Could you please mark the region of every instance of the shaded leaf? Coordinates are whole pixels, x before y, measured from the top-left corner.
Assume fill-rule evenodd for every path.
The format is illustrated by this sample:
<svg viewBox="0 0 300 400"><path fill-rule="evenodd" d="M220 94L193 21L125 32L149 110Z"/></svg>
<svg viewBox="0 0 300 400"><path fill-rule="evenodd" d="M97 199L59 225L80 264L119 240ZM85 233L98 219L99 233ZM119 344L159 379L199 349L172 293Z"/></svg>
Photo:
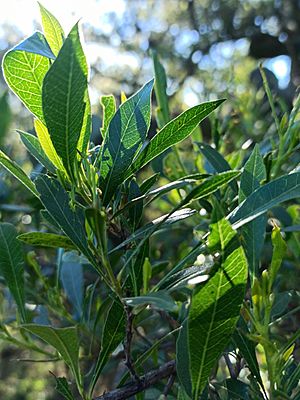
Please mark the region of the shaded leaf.
<svg viewBox="0 0 300 400"><path fill-rule="evenodd" d="M46 8L42 6L42 4L38 2L40 10L41 15L44 34L49 45L54 55L56 57L63 44L64 37L64 33L62 28L59 22Z"/></svg>
<svg viewBox="0 0 300 400"><path fill-rule="evenodd" d="M6 169L16 178L29 190L31 191L31 193L38 197L38 193L33 182L31 180L21 168L4 153L0 150L0 165L1 165Z"/></svg>
<svg viewBox="0 0 300 400"><path fill-rule="evenodd" d="M60 270L60 279L63 287L68 299L72 305L76 318L79 319L82 313L83 297L83 268L80 263L72 262L62 262Z"/></svg>
<svg viewBox="0 0 300 400"><path fill-rule="evenodd" d="M221 104L225 100L219 100L201 104L185 111L166 125L160 130L143 150L142 150L128 170L126 174L126 178L136 172L156 157L172 146L188 137L203 119L206 117Z"/></svg>
<svg viewBox="0 0 300 400"><path fill-rule="evenodd" d="M33 34L33 35L27 38L13 48L11 51L23 51L23 52L35 54L43 56L53 60L55 59L55 56L50 48L48 43L45 37L41 32L37 31Z"/></svg>
<svg viewBox="0 0 300 400"><path fill-rule="evenodd" d="M191 376L190 369L190 351L188 343L188 323L187 318L183 323L176 342L176 354L177 372L178 378L180 383L184 389L187 395L191 396L192 394Z"/></svg>
<svg viewBox="0 0 300 400"><path fill-rule="evenodd" d="M55 389L67 400L75 400L75 398L73 396L68 383L65 377L56 377L55 375L56 383Z"/></svg>
<svg viewBox="0 0 300 400"><path fill-rule="evenodd" d="M17 232L14 226L8 223L0 223L0 274L4 279L17 305L22 321L26 321L25 299L24 290L24 277L23 254L22 244L17 240Z"/></svg>
<svg viewBox="0 0 300 400"><path fill-rule="evenodd" d="M68 237L52 233L38 232L28 232L30 233L25 233L18 236L18 239L27 244L35 246L46 247L59 248L63 248L67 250L72 250L77 248L73 243Z"/></svg>
<svg viewBox="0 0 300 400"><path fill-rule="evenodd" d="M159 291L154 293L150 293L136 297L128 297L123 299L129 306L133 307L150 304L152 306L156 308L171 312L173 312L177 310L177 306L172 297L166 292L162 291Z"/></svg>

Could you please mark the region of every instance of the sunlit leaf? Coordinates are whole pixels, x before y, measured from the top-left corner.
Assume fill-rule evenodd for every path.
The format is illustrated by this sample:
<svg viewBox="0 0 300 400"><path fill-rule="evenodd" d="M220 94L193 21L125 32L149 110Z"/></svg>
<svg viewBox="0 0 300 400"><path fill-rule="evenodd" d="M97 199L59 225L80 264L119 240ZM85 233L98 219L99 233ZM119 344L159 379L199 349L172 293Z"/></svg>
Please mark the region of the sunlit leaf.
<svg viewBox="0 0 300 400"><path fill-rule="evenodd" d="M51 49L56 57L63 44L64 37L64 33L62 28L58 20L40 3L39 4L42 21L43 28L44 34Z"/></svg>

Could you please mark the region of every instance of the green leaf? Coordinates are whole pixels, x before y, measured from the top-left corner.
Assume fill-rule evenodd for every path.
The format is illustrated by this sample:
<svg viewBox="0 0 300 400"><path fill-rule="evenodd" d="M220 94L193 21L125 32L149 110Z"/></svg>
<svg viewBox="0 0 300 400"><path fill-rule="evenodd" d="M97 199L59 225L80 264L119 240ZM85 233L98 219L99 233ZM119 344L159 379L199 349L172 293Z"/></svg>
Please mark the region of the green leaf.
<svg viewBox="0 0 300 400"><path fill-rule="evenodd" d="M21 327L35 335L55 348L58 352L62 358L71 370L78 385L80 386L81 378L79 367L79 343L78 339L77 330L75 327L59 328L54 328L50 326L34 324L26 324Z"/></svg>
<svg viewBox="0 0 300 400"><path fill-rule="evenodd" d="M74 317L78 320L82 316L83 295L84 284L83 277L83 265L77 262L73 262L63 261L61 265L59 276L61 282L67 297L73 308Z"/></svg>
<svg viewBox="0 0 300 400"><path fill-rule="evenodd" d="M187 268L183 269L183 270L173 274L161 284L160 283L160 288L163 289L170 291L176 290L184 286L188 285L190 281L201 276L207 277L205 273L207 269L208 268L204 265L200 265L202 266L194 266Z"/></svg>
<svg viewBox="0 0 300 400"><path fill-rule="evenodd" d="M85 57L80 41L78 29L78 25L76 24L66 39L56 59L49 70L44 79L42 91L42 101L44 117L52 142L57 153L61 158L64 165L68 173L72 176L74 165L73 166L77 153L77 146L80 136L84 118L86 105L87 77L87 69Z"/></svg>
<svg viewBox="0 0 300 400"><path fill-rule="evenodd" d="M272 231L272 239L273 251L271 263L269 270L269 290L271 293L271 289L273 284L274 283L277 276L278 271L285 256L287 251L287 245L281 234L280 229L279 227L275 226Z"/></svg>
<svg viewBox="0 0 300 400"><path fill-rule="evenodd" d="M216 101L209 102L198 105L187 110L171 121L160 130L143 150L142 150L128 170L125 177L127 178L136 172L173 145L180 142L189 136L202 120L206 117L221 104L225 100L218 100Z"/></svg>
<svg viewBox="0 0 300 400"><path fill-rule="evenodd" d="M56 18L44 7L38 2L42 19L43 30L48 43L54 55L57 56L63 44L64 37L64 33L62 28L60 24Z"/></svg>
<svg viewBox="0 0 300 400"><path fill-rule="evenodd" d="M21 168L4 153L0 150L0 165L1 165L6 169L16 178L29 190L31 191L31 193L38 197L38 193L36 189L34 184Z"/></svg>
<svg viewBox="0 0 300 400"><path fill-rule="evenodd" d="M78 152L79 152L78 156L79 160L80 158L85 156L87 151L90 137L91 133L92 125L91 106L90 101L88 90L87 89L85 96L85 109L82 126L77 146Z"/></svg>
<svg viewBox="0 0 300 400"><path fill-rule="evenodd" d="M17 232L14 226L8 223L0 223L0 275L4 278L9 289L17 305L22 321L26 322L25 300L24 289L24 277L23 254L22 244L17 239Z"/></svg>
<svg viewBox="0 0 300 400"><path fill-rule="evenodd" d="M197 143L197 146L198 144L200 150L205 157L216 172L222 172L231 170L231 168L229 164L217 150L207 144L203 143ZM238 187L236 182L232 182L230 185L233 191L237 194L238 190Z"/></svg>
<svg viewBox="0 0 300 400"><path fill-rule="evenodd" d="M48 44L46 40L44 35L40 32L37 31L31 36L23 41L13 48L14 51L22 51L43 56L53 60L55 59L55 57Z"/></svg>
<svg viewBox="0 0 300 400"><path fill-rule="evenodd" d="M161 309L166 311L173 312L177 310L177 306L173 299L167 292L163 291L159 291L154 293L149 293L149 294L136 297L128 297L123 299L129 306L134 307L149 304L158 309Z"/></svg>
<svg viewBox="0 0 300 400"><path fill-rule="evenodd" d="M111 306L107 316L102 334L101 350L94 370L89 391L90 396L92 396L93 391L99 377L111 354L117 347L125 337L125 312L123 307L119 300L115 300Z"/></svg>
<svg viewBox="0 0 300 400"><path fill-rule="evenodd" d="M254 277L258 275L258 269L260 256L264 243L264 238L266 227L267 218L265 214L261 216L245 225L242 229L242 234L244 239L243 246L247 257L251 281L253 281ZM257 144L256 145L244 167L241 177L241 180L239 192L239 202L241 202L247 198L254 191L260 186L260 182L266 178L266 173L264 163Z"/></svg>
<svg viewBox="0 0 300 400"><path fill-rule="evenodd" d="M7 52L3 60L3 71L5 79L8 85L12 90L32 113L41 120L43 121L42 100L42 83L50 65L49 59L45 56L17 49L23 44L21 42L17 47Z"/></svg>
<svg viewBox="0 0 300 400"><path fill-rule="evenodd" d="M77 248L73 243L68 237L51 233L39 232L32 232L28 233L25 233L18 236L18 239L27 244L34 246L46 247L57 248L63 248L67 250L72 250Z"/></svg>
<svg viewBox="0 0 300 400"><path fill-rule="evenodd" d="M155 226L161 224L159 228L162 229L167 227L177 222L187 218L195 214L196 211L188 208L177 211L168 217L162 224L161 222L169 215L167 214L162 216L158 218L138 229L131 235L119 245L112 249L109 254L114 252L122 248L126 245L141 238L144 238L148 233L152 231Z"/></svg>
<svg viewBox="0 0 300 400"><path fill-rule="evenodd" d="M41 147L48 158L54 165L55 167L61 171L65 171L61 158L58 155L54 147L52 142L48 131L45 125L40 121L36 119L34 121L34 127Z"/></svg>
<svg viewBox="0 0 300 400"><path fill-rule="evenodd" d="M29 133L18 130L17 130L23 143L29 152L35 159L49 171L55 174L56 170L54 166L50 161L43 149L37 137Z"/></svg>
<svg viewBox="0 0 300 400"><path fill-rule="evenodd" d="M238 206L234 209L232 213L227 217L235 229L237 229L242 226L263 214L271 208L285 201L300 197L300 173L296 173L288 174L272 181L257 189Z"/></svg>
<svg viewBox="0 0 300 400"><path fill-rule="evenodd" d="M154 88L158 106L156 110L158 123L160 129L170 121L170 114L169 110L168 97L166 93L167 87L167 79L164 67L160 62L157 55L157 53L154 49L152 52L152 57L155 75L155 84Z"/></svg>
<svg viewBox="0 0 300 400"><path fill-rule="evenodd" d="M176 355L177 373L179 381L186 393L190 396L192 395L192 391L190 369L190 356L188 342L188 321L189 320L185 319L181 327L176 343Z"/></svg>
<svg viewBox="0 0 300 400"><path fill-rule="evenodd" d="M101 96L100 103L103 109L102 125L101 132L101 133L103 140L105 140L109 126L110 123L112 119L116 112L116 106L115 99L113 95L109 95L105 96Z"/></svg>
<svg viewBox="0 0 300 400"><path fill-rule="evenodd" d="M151 95L153 84L153 79L141 88L138 92L123 103L119 108L111 120L108 129L102 149L100 164L100 176L101 180L100 185L103 192L103 199L104 203L108 202L114 193L116 188L123 182L125 173L132 163L133 158L141 147L146 138L147 133L150 125L151 113Z"/></svg>
<svg viewBox="0 0 300 400"><path fill-rule="evenodd" d="M212 369L229 341L238 320L247 282L247 262L243 250L238 241L236 233L225 219L220 219L211 225L212 230L209 239L209 246L214 253L218 249L221 253L221 261L215 265L211 273L211 277L205 285L195 289L192 298L188 319L188 340L190 355L190 365L193 393L193 398L198 398L206 385Z"/></svg>
<svg viewBox="0 0 300 400"><path fill-rule="evenodd" d="M92 256L88 247L84 225L84 215L81 209L76 208L74 211L69 204L70 200L67 193L55 179L52 179L44 175L45 176L39 176L36 180L36 186L41 198L43 204L50 215L56 223L70 239L74 244L94 265Z"/></svg>
<svg viewBox="0 0 300 400"><path fill-rule="evenodd" d="M70 389L68 382L65 377L56 377L55 375L56 383L55 389L67 400L75 400Z"/></svg>

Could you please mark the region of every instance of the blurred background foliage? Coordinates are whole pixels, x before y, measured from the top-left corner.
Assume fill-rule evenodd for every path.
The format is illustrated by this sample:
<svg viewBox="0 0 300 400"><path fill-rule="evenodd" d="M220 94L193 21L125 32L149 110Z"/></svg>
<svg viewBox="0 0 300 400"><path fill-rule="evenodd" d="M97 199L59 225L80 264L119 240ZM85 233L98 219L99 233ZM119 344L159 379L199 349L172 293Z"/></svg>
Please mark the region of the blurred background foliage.
<svg viewBox="0 0 300 400"><path fill-rule="evenodd" d="M91 64L90 81L91 98L93 106L93 136L95 144L99 143L101 120L100 95L113 93L119 100L122 90L129 96L154 75L151 53L156 51L167 72L167 83L171 114L175 116L185 109L203 101L224 97L228 99L221 109L194 134L195 139L213 143L226 155L231 167L239 166L253 143L260 142L263 156L269 151L269 140L275 130L274 121L263 87L258 65L262 61L275 101L276 111L280 117L291 109L300 77L300 0L129 0L105 1L86 1L83 25L87 56ZM0 342L1 357L0 368L0 397L7 400L56 399L46 379L36 378L43 376L49 378L48 369L60 375L61 362L51 366L47 363L31 364L16 360L31 358L29 353ZM28 172L37 173L40 167L28 157L15 129L32 130L32 118L16 98L8 92L2 75L0 81L0 146ZM39 218L35 202L2 168L0 174L0 218L18 225L20 231L26 231L34 224L38 226ZM13 11L13 4L18 15L12 12L11 19L4 15L0 16L0 59L6 51L34 28L41 29L35 18L37 5L34 1L9 0ZM290 251L280 285L285 289L297 289L300 280L294 272L299 270L298 262L300 241L299 233L291 233L289 237ZM157 247L153 259L179 259L188 250L181 245L180 230L174 230L173 235ZM55 12L55 6L65 16L65 20L75 22L82 8L77 8L77 2L62 2L52 0L44 4L61 20L61 16ZM279 207L276 216L279 220L287 219L299 224L299 206L293 206L288 212ZM195 159L190 156L192 148L189 141L180 145L180 153L186 164L203 162L200 156ZM38 255L45 274L51 276L53 260L41 250ZM8 315L10 304L6 293L1 290L1 315ZM151 217L162 214L166 206L163 201L155 201L151 209ZM296 313L292 319L288 319L281 329L297 325L299 319ZM271 246L265 248L263 257L266 263L270 260ZM165 203L178 201L178 192L172 192ZM166 158L165 171L168 175L168 163L173 165L176 161L172 156ZM29 19L29 31L16 21ZM151 135L155 133L157 126L153 118ZM175 242L178 254L172 251ZM26 5L26 14L21 12ZM293 309L298 304L290 304Z"/></svg>

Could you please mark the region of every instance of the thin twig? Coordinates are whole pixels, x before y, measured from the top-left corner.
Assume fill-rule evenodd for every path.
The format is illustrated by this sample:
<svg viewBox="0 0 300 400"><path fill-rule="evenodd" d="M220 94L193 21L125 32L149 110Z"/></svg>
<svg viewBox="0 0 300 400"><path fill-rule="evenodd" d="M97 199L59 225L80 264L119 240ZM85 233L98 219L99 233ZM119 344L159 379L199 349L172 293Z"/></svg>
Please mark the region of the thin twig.
<svg viewBox="0 0 300 400"><path fill-rule="evenodd" d="M122 400L127 399L136 394L145 390L154 385L158 382L176 373L176 366L175 361L170 361L156 370L148 372L148 373L141 377L139 381L132 381L127 384L121 388L111 391L100 396L95 398L94 400Z"/></svg>
<svg viewBox="0 0 300 400"><path fill-rule="evenodd" d="M176 374L175 373L170 376L166 385L163 392L164 398L167 399L167 396L171 389L174 383L176 376Z"/></svg>
<svg viewBox="0 0 300 400"><path fill-rule="evenodd" d="M126 336L124 344L125 361L124 362L129 371L131 376L133 380L139 381L139 377L136 371L135 370L133 361L131 355L131 346L133 334L133 325L134 315L130 307L126 305L125 307L127 323L126 324Z"/></svg>

